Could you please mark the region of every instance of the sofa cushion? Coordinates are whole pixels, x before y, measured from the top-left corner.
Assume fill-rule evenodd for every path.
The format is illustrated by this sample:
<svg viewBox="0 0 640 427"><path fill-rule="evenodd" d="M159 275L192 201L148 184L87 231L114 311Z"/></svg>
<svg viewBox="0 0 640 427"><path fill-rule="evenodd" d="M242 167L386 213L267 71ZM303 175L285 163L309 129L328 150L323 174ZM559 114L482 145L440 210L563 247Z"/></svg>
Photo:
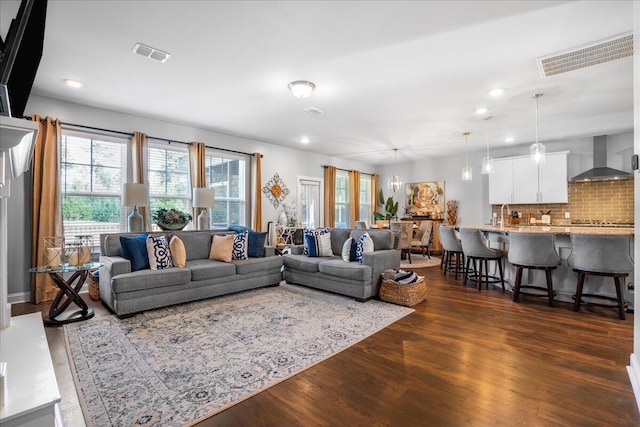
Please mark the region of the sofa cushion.
<svg viewBox="0 0 640 427"><path fill-rule="evenodd" d="M148 269L114 276L111 282L112 290L115 294L120 293L150 289L150 292L157 288L176 285L187 284L191 279L191 271L181 268L170 268L161 270L152 270Z"/></svg>
<svg viewBox="0 0 640 427"><path fill-rule="evenodd" d="M172 259L174 266L179 267L185 267L186 263L186 250L182 241L177 235L172 235L169 244Z"/></svg>
<svg viewBox="0 0 640 427"><path fill-rule="evenodd" d="M309 257L306 255L299 255L287 254L282 257L285 268L288 268L301 271L313 273L318 271L318 264L324 261L330 260L333 258L323 257Z"/></svg>
<svg viewBox="0 0 640 427"><path fill-rule="evenodd" d="M277 271L283 266L283 257L279 256L272 256L268 257L263 257L244 260L234 260L233 263L236 268L236 273L240 275L245 274L249 274L259 272L263 272L266 274L272 271Z"/></svg>
<svg viewBox="0 0 640 427"><path fill-rule="evenodd" d="M248 256L251 258L264 257L264 250L267 232L258 232L249 230L248 252Z"/></svg>
<svg viewBox="0 0 640 427"><path fill-rule="evenodd" d="M332 252L335 254L341 254L343 246L349 235L350 230L346 229L332 228L331 231L331 240Z"/></svg>
<svg viewBox="0 0 640 427"><path fill-rule="evenodd" d="M392 231L388 230L362 230L354 229L350 231L349 236L357 240L363 233L368 233L373 241L375 250L384 250L393 249L394 239L394 235Z"/></svg>
<svg viewBox="0 0 640 427"><path fill-rule="evenodd" d="M185 267L191 271L191 280L196 281L231 276L235 275L236 271L236 268L234 264L213 260L206 259L204 260L196 260L188 261Z"/></svg>
<svg viewBox="0 0 640 427"><path fill-rule="evenodd" d="M150 268L147 250L146 241L148 236L146 233L134 236L120 236L120 241L122 249L122 256L131 262L131 272Z"/></svg>
<svg viewBox="0 0 640 427"><path fill-rule="evenodd" d="M351 280L356 280L361 281L370 280L372 277L372 270L370 266L357 263L346 263L341 259L337 260L327 260L318 264L319 272L329 275Z"/></svg>
<svg viewBox="0 0 640 427"><path fill-rule="evenodd" d="M235 234L223 235L225 236L218 235L214 235L212 241L210 251L208 258L214 260L226 262L231 262L232 258L232 254L235 238Z"/></svg>
<svg viewBox="0 0 640 427"><path fill-rule="evenodd" d="M177 232L173 234L177 235L181 239L184 245L186 253L186 260L188 261L198 259L208 259L211 243L211 233L204 231L202 232L185 232L181 233Z"/></svg>

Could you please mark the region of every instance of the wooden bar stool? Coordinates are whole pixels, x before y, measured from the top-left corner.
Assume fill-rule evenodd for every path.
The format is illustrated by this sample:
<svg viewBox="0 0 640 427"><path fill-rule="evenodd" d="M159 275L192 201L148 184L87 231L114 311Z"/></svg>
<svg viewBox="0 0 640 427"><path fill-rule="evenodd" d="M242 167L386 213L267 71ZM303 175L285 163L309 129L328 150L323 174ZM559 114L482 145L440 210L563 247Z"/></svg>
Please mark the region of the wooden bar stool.
<svg viewBox="0 0 640 427"><path fill-rule="evenodd" d="M524 294L535 296L546 296L550 307L553 307L555 293L552 282L552 270L556 269L560 262L560 258L555 248L555 234L545 233L510 232L509 235L509 248L508 259L510 263L516 267L516 277L513 292L513 301L518 303L520 294L522 289L530 289L544 292L545 293L531 292L521 292ZM523 268L544 270L546 275L546 288L530 284L522 285Z"/></svg>
<svg viewBox="0 0 640 427"><path fill-rule="evenodd" d="M468 279L477 282L479 292L482 288L483 281L488 289L488 283L501 283L503 292L505 292L505 288L502 261L503 259L503 253L501 250L488 247L485 242L482 232L479 229L465 228L460 229L461 242L464 255L466 258L466 267L464 281L465 285ZM488 261L495 260L499 268L499 277L489 275ZM469 274L470 262L473 262L473 273ZM477 263L479 260L479 270ZM484 265L484 275L483 272L483 263Z"/></svg>
<svg viewBox="0 0 640 427"><path fill-rule="evenodd" d="M625 313L624 302L622 298L622 290L623 278L627 277L634 267L633 261L630 254L631 242L631 237L626 235L571 234L572 251L568 259L568 264L578 275L575 298L574 311L579 312L583 297L615 301L617 304L619 319L625 321ZM616 293L616 298L602 295L583 293L583 286L586 278L590 275L612 277L614 281ZM612 306L608 304L597 304L591 304Z"/></svg>
<svg viewBox="0 0 640 427"><path fill-rule="evenodd" d="M440 241L443 248L443 258L442 263L444 276L448 272L454 272L456 281L458 278L458 274L464 274L464 255L460 241L456 236L454 227L441 225L438 228Z"/></svg>

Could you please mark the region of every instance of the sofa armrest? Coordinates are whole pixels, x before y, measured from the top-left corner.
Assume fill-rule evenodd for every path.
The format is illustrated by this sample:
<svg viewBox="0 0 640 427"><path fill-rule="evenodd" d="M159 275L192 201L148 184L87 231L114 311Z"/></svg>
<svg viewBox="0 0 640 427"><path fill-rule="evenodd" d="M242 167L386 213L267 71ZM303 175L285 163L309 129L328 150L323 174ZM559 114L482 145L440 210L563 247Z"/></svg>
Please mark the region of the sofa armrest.
<svg viewBox="0 0 640 427"><path fill-rule="evenodd" d="M372 271L372 286L375 293L377 295L381 281L381 275L385 270L392 269L399 269L401 261L401 251L392 249L388 250L380 250L372 252L364 252L362 258L362 263L371 267Z"/></svg>
<svg viewBox="0 0 640 427"><path fill-rule="evenodd" d="M291 250L291 254L295 255L299 255L303 254L304 249L304 245L287 245Z"/></svg>
<svg viewBox="0 0 640 427"><path fill-rule="evenodd" d="M101 300L108 305L111 309L115 311L112 292L111 291L111 279L118 275L129 273L131 272L131 264L129 260L119 256L99 256L99 262L104 264L104 267L100 269L99 282L99 291Z"/></svg>
<svg viewBox="0 0 640 427"><path fill-rule="evenodd" d="M264 249L263 253L265 258L266 257L275 256L275 246L265 246Z"/></svg>

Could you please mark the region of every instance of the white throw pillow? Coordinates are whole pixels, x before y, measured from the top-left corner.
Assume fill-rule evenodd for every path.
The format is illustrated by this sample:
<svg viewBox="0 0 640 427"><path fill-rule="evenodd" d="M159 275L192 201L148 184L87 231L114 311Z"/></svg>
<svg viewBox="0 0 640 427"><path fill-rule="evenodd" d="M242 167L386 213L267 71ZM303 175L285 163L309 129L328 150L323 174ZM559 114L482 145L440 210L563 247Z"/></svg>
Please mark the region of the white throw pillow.
<svg viewBox="0 0 640 427"><path fill-rule="evenodd" d="M343 246L341 255L343 260L346 262L356 261L357 243L353 237L349 237L345 242Z"/></svg>
<svg viewBox="0 0 640 427"><path fill-rule="evenodd" d="M169 245L165 236L160 236L156 237L148 235L146 243L150 268L153 270L159 270L169 268L173 266Z"/></svg>

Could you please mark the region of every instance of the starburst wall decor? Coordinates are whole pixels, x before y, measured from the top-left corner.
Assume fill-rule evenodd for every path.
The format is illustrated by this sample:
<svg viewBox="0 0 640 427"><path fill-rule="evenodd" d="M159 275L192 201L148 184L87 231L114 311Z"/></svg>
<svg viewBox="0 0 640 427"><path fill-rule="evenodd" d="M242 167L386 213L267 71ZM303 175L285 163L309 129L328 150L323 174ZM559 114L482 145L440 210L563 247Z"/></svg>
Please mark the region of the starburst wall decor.
<svg viewBox="0 0 640 427"><path fill-rule="evenodd" d="M266 184L262 189L263 192L275 208L279 206L290 192L282 180L277 172Z"/></svg>

